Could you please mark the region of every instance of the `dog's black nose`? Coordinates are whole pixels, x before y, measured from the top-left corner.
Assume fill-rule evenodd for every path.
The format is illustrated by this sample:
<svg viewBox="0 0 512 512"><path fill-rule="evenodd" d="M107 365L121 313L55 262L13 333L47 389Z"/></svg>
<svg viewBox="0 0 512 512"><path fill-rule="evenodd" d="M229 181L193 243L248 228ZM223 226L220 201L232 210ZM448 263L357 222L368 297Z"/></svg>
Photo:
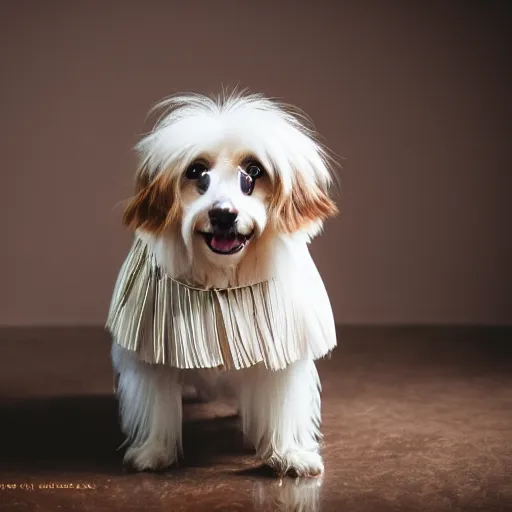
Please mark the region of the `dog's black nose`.
<svg viewBox="0 0 512 512"><path fill-rule="evenodd" d="M224 230L228 230L232 228L236 222L238 214L237 210L230 205L225 203L221 204L217 202L209 212L209 218L213 229Z"/></svg>

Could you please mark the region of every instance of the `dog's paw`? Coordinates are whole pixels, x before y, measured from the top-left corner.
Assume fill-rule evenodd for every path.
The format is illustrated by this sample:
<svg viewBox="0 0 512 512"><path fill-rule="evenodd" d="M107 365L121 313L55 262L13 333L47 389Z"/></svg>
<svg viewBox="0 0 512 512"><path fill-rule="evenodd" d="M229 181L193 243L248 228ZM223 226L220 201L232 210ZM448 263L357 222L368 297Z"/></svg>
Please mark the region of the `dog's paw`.
<svg viewBox="0 0 512 512"><path fill-rule="evenodd" d="M124 458L124 463L128 466L138 471L156 471L163 470L174 464L176 462L176 458L174 454L169 453L169 449L161 444L152 442L147 442L137 446L131 446L126 452Z"/></svg>
<svg viewBox="0 0 512 512"><path fill-rule="evenodd" d="M291 476L302 477L317 477L323 474L324 470L324 465L321 457L317 452L295 449L288 451L281 455L274 455L265 461L277 474L281 476L287 474Z"/></svg>

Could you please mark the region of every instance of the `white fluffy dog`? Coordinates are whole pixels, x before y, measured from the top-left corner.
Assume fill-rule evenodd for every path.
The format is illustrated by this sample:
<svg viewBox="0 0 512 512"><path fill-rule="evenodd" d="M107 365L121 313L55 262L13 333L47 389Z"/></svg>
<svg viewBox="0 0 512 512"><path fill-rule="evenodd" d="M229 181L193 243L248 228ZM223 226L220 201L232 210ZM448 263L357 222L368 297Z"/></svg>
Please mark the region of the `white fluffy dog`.
<svg viewBox="0 0 512 512"><path fill-rule="evenodd" d="M293 108L258 95L234 93L216 99L196 94L174 96L159 105L164 111L154 128L136 147L140 156L136 194L126 208L124 221L147 246L159 267L172 278L202 290L225 289L248 286L270 279L277 279L284 287L286 300L292 301L302 323L297 335L307 341L285 367L275 370L262 363L221 373L230 379L235 379L243 431L261 459L279 474L290 472L300 476L313 476L323 473L323 462L319 453L320 387L314 359L328 352L335 344L334 324L327 294L307 248L309 241L321 231L324 220L337 212L327 193L331 180L329 155L318 141L304 116ZM219 369L185 369L166 364L147 364L135 351L122 347L115 338L112 353L120 405L122 427L130 444L124 459L139 470L164 468L173 464L181 453L182 394L185 382L193 382L201 396L209 395ZM292 345L299 340L288 340Z"/></svg>

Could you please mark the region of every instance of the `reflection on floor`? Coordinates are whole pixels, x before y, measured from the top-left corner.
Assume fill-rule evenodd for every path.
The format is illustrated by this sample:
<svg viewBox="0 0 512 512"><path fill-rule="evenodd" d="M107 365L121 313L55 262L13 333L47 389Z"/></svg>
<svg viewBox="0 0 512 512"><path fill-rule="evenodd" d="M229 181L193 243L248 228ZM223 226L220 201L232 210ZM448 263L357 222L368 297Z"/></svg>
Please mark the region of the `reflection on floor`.
<svg viewBox="0 0 512 512"><path fill-rule="evenodd" d="M123 440L118 428L117 405L111 393L112 381L109 359L109 340L101 329L2 329L0 338L0 510L217 511L416 511L512 511L512 329L464 328L366 328L346 327L339 329L339 346L332 358L318 363L323 385L323 417L325 477L313 480L277 479L259 465L242 440L233 403L185 404L184 461L179 467L160 473L129 473L121 467L122 451L115 450Z"/></svg>

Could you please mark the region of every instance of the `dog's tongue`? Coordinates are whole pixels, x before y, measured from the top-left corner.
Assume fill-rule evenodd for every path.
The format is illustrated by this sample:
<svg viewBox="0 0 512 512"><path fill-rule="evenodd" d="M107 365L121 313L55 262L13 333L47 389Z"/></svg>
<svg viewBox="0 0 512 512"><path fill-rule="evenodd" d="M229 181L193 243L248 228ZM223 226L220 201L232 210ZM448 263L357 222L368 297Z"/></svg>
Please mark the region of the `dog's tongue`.
<svg viewBox="0 0 512 512"><path fill-rule="evenodd" d="M223 252L228 252L239 246L243 241L238 237L230 237L228 238L224 237L220 237L214 236L211 241L211 246L216 250Z"/></svg>

